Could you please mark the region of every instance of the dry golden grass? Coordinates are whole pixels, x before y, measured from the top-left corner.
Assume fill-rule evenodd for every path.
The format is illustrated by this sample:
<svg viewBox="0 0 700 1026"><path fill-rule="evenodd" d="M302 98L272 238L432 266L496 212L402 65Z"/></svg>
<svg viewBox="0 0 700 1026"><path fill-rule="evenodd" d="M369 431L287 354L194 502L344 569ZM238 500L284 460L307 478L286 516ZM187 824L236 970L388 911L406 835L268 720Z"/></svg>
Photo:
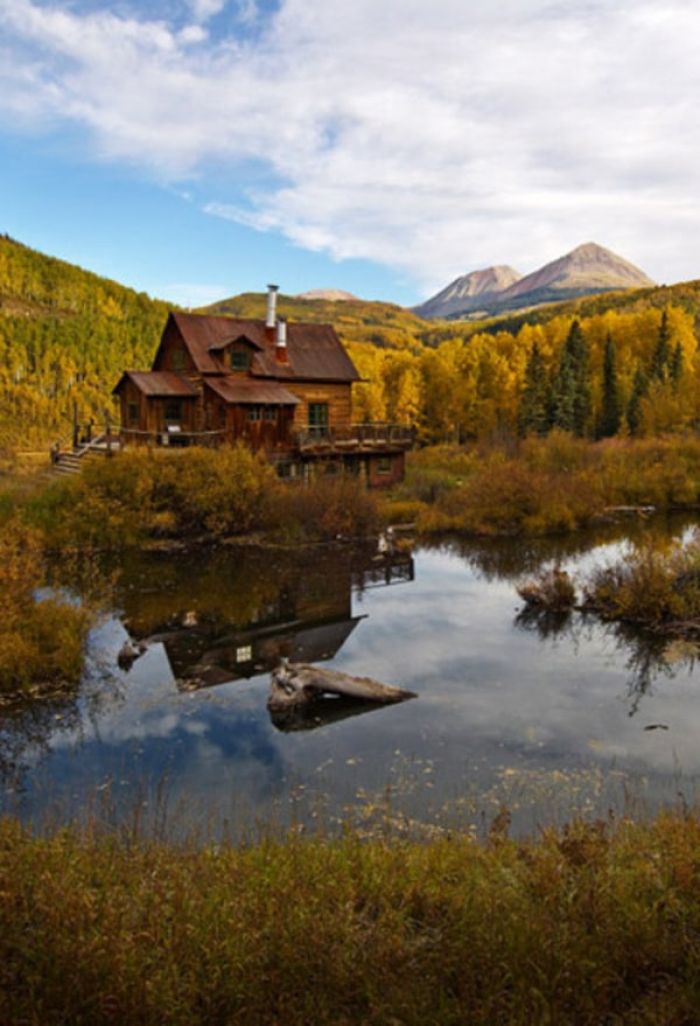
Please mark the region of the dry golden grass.
<svg viewBox="0 0 700 1026"><path fill-rule="evenodd" d="M4 1024L171 1026L321 1026L325 1024L469 1024L473 1026L600 1026L604 1023L655 1026L692 1026L700 1004L700 824L694 818L666 815L651 825L576 825L528 844L512 842L496 828L487 847L457 835L423 844L321 838L199 850L66 832L36 839L12 820L0 824L0 994Z"/></svg>

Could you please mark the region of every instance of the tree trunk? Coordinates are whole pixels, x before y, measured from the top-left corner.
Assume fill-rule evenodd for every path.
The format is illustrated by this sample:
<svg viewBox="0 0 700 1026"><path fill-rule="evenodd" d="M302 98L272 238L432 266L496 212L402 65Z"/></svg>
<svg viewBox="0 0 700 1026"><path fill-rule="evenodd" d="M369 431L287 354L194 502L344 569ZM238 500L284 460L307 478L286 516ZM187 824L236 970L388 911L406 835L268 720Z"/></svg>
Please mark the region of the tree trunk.
<svg viewBox="0 0 700 1026"><path fill-rule="evenodd" d="M362 701L371 701L383 704L395 703L416 697L415 693L380 683L369 678L355 677L338 671L328 670L305 664L294 664L283 660L271 675L271 689L267 704L270 710L285 709L292 706L308 704L324 694L332 694L356 699Z"/></svg>

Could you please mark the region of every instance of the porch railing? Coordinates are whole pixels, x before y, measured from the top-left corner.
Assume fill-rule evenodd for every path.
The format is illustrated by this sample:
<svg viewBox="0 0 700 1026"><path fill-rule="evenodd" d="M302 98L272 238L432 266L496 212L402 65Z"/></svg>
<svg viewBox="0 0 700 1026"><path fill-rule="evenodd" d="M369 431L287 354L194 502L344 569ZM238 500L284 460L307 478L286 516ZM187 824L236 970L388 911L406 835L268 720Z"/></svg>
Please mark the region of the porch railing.
<svg viewBox="0 0 700 1026"><path fill-rule="evenodd" d="M405 449L413 445L415 438L415 429L406 426L384 423L355 424L344 428L333 427L309 427L296 432L294 437L296 445L300 451L325 448L341 451L371 450L380 448Z"/></svg>
<svg viewBox="0 0 700 1026"><path fill-rule="evenodd" d="M224 443L227 439L227 434L225 430L196 431L183 431L171 432L166 430L156 431L146 431L139 429L121 427L120 436L123 444L144 444L168 447L179 447L195 445L209 447L216 447Z"/></svg>
<svg viewBox="0 0 700 1026"><path fill-rule="evenodd" d="M321 452L344 453L377 451L384 449L398 451L410 448L415 440L415 429L406 426L385 423L351 425L347 427L307 427L290 433L288 441L279 446L281 450L304 453ZM223 430L201 431L145 431L140 429L121 427L120 438L123 445L142 444L172 447L197 445L201 446L216 447L233 440L230 432ZM241 440L245 443L246 437L242 436Z"/></svg>

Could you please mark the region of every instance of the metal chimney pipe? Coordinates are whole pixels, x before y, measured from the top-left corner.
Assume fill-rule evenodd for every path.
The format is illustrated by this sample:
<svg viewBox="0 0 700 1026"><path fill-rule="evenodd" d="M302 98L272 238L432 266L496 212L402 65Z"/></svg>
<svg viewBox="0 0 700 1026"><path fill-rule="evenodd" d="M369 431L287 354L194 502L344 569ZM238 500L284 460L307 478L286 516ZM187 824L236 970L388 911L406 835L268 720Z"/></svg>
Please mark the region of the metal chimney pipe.
<svg viewBox="0 0 700 1026"><path fill-rule="evenodd" d="M276 303L279 286L274 284L268 284L266 327L269 329L274 329L276 321Z"/></svg>
<svg viewBox="0 0 700 1026"><path fill-rule="evenodd" d="M287 335L287 322L280 318L277 322L277 332L275 352L276 359L278 363L284 364L288 364Z"/></svg>

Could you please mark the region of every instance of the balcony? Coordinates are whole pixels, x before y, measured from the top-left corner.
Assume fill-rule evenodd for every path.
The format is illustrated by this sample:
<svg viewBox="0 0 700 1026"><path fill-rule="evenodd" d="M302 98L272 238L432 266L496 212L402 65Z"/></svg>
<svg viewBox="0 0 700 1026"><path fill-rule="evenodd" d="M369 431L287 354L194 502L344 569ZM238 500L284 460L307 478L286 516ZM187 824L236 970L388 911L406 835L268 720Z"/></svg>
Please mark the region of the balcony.
<svg viewBox="0 0 700 1026"><path fill-rule="evenodd" d="M343 428L333 427L309 427L294 433L294 445L299 452L306 455L321 454L365 453L382 452L400 452L411 448L415 440L415 429L401 425L375 423L371 424L358 424Z"/></svg>

